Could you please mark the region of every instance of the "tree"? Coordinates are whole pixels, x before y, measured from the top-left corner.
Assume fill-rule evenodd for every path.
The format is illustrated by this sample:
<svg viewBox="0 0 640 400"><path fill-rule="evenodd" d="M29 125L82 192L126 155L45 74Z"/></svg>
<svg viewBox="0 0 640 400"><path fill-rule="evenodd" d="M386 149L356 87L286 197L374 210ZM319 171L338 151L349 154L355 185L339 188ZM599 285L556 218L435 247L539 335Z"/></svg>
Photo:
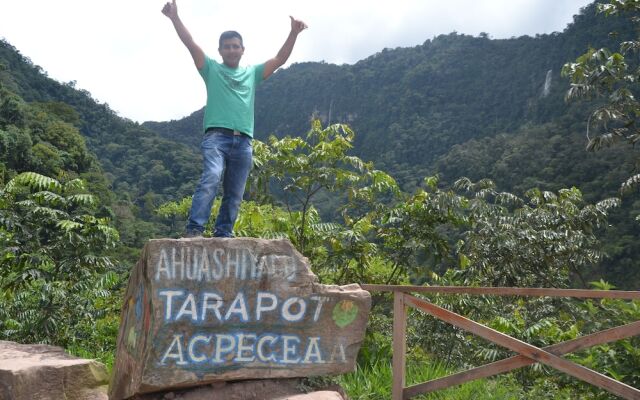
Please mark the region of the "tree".
<svg viewBox="0 0 640 400"><path fill-rule="evenodd" d="M384 241L384 256L398 265L416 283L460 286L568 287L589 284L583 281L577 282L584 269L600 259L598 228L606 225L608 213L619 204L619 199L607 199L595 204L586 203L577 188L561 189L557 193L532 189L522 198L511 193L498 191L494 182L485 178L477 182L462 177L450 188L439 188L436 177L425 179L425 187L392 208L379 232ZM634 320L639 305L622 302L606 302L585 304L564 299L484 296L463 296L429 295L429 300L493 328L534 345L542 347ZM416 312L409 317L409 347L420 349L453 367L482 364L504 358L509 352L432 318L425 318ZM634 339L574 356L575 360L631 384L638 381L638 356ZM543 367L520 370L513 374L525 389L519 398L539 398L541 382L554 389L550 398L562 391L571 394L570 398L584 398L585 393L594 390L569 381L551 377Z"/></svg>
<svg viewBox="0 0 640 400"><path fill-rule="evenodd" d="M467 220L465 216L468 200L450 190L438 188L438 177L424 178L424 188L417 189L416 193L399 201L383 214L378 234L382 244L384 256L394 264L394 272L389 279L398 274L410 276L414 284L420 284L431 281L434 273L442 274L456 262L452 247L455 242L455 231L466 226Z"/></svg>
<svg viewBox="0 0 640 400"><path fill-rule="evenodd" d="M116 292L110 291L121 281L107 252L114 250L119 235L106 218L99 218L94 215L97 205L93 196L85 191L84 182L78 179L61 181L31 172L27 172L16 176L0 190L0 304L0 337L9 340L51 343L68 347L82 341L89 350L100 345L94 336L96 321L117 306Z"/></svg>
<svg viewBox="0 0 640 400"><path fill-rule="evenodd" d="M333 197L330 201L336 210L346 210L339 205L349 203L353 206L368 208L380 193L397 191L397 186L394 180L387 174L374 168L372 163L366 163L359 158L346 153L351 150L355 134L346 124L336 124L323 128L319 120L314 120L305 140L299 137L278 139L272 135L267 146L262 150L268 154L257 158L262 162L261 174L255 179L272 182L279 189L284 207L292 216L299 211L300 218L295 227L295 234L292 241L303 254L308 246L308 237L312 226L310 222L315 211L312 202L321 194ZM264 182L261 187L270 187Z"/></svg>
<svg viewBox="0 0 640 400"><path fill-rule="evenodd" d="M474 183L467 179L460 179L455 185L459 190L471 192L468 207L469 228L463 235L464 241L459 248L461 264L458 272L464 285L539 287L564 287L576 284L570 278L577 277L584 288L588 285L582 275L584 268L597 262L603 257L599 250L596 230L605 225L608 212L619 205L619 198L606 199L596 204L585 204L580 191L576 188L562 189L557 193L532 189L527 192L525 200L510 193L496 191L493 181L484 180Z"/></svg>
<svg viewBox="0 0 640 400"><path fill-rule="evenodd" d="M566 95L567 100L580 98L599 99L598 106L591 114L587 123L588 150L597 150L618 142L625 142L633 146L640 140L640 102L636 99L637 83L640 78L640 70L637 60L637 56L640 49L640 37L636 36L633 40L625 40L619 43L619 51L615 52L605 48L591 48L574 62L566 63L561 72L570 78L571 86ZM608 16L627 15L636 27L636 33L640 25L640 2L636 0L610 0L609 3L598 3L597 12ZM640 184L640 174L636 174L627 179L622 185L621 190L626 191Z"/></svg>

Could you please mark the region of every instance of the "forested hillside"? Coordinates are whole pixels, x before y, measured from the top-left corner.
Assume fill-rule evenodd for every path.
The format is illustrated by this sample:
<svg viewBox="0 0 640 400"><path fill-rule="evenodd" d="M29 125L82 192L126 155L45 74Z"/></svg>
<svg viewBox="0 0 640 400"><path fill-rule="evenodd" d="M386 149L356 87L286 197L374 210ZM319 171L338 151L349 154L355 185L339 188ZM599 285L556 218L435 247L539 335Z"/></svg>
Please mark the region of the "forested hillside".
<svg viewBox="0 0 640 400"><path fill-rule="evenodd" d="M59 133L57 138L52 139L41 133L49 131L26 122L20 134L25 141L28 136L33 144L40 143L35 149L40 153L40 163L61 164L58 168L36 167L24 157L9 144L2 150L11 158L18 158L14 163L4 164L5 175L3 181L7 181L15 174L24 171L34 171L56 176L62 171L72 171L83 172L86 180L95 184L93 188L113 214L124 245L130 248L133 256L148 238L168 234L167 227L155 217L154 210L164 202L190 194L195 186L193 178L199 174L199 161L193 151L127 119L120 117L105 104L96 102L87 91L74 89L74 82L60 83L49 78L42 67L35 65L10 44L0 40L0 100L4 114L8 115L18 110L38 107L40 118L62 120L66 131ZM55 140L82 142L81 160L67 166L68 150ZM13 133L3 133L3 140L7 143L14 143ZM93 163L92 175L88 175L91 160L98 161ZM68 132L80 138L74 139Z"/></svg>
<svg viewBox="0 0 640 400"><path fill-rule="evenodd" d="M618 42L634 36L633 25L625 18L607 17L596 13L593 4L580 12L563 32L536 36L495 40L484 34L475 37L453 33L436 37L412 48L386 49L353 65L337 65L322 63L300 63L280 71L259 87L256 103L256 138L264 140L269 134L299 136L308 130L310 120L315 116L325 123L347 122L357 133L354 153L392 175L406 192L414 190L426 175L439 174L442 183L451 183L463 175L474 179L491 178L502 189L520 194L532 187L548 190L577 186L589 201L596 201L619 194L620 184L634 168L634 150L622 147L594 153L586 151L586 121L592 106L583 102L568 103L564 100L570 81L559 74L563 64L573 60L590 47L616 47ZM634 241L640 232L633 218L640 213L640 205L630 200L611 217L615 222L607 232L606 247L607 258L594 274L625 287L632 287L640 278L640 269L634 255L640 252ZM202 109L179 121L143 124L164 136L196 148L201 127ZM320 206L326 216L335 208L330 199Z"/></svg>
<svg viewBox="0 0 640 400"><path fill-rule="evenodd" d="M590 109L586 103L566 103L564 99L569 80L560 76L561 66L581 54L588 46L612 46L634 34L628 19L597 15L593 4L574 17L574 21L562 33L496 40L483 33L476 37L453 33L432 38L413 48L386 49L351 66L301 62L278 72L258 89L256 137L265 140L269 134L303 136L314 117L325 123L348 123L356 133L353 153L392 175L407 193L419 186L426 175L439 174L442 184L450 184L460 177L493 179L499 188L521 194L533 187L551 191L576 185L588 201L596 201L618 194L619 183L633 170L633 152L627 147L592 153L584 151L586 119ZM130 260L148 237L176 234L154 211L163 203L190 195L199 171L198 146L202 109L179 121L135 123L117 116L107 105L96 102L87 91L74 89L74 82L60 83L48 78L45 71L3 40L0 44L0 83L3 88L3 112L13 118L14 108L39 110L38 118L56 119L65 124L57 138L68 143L60 144L48 137L50 130L27 123L17 134L15 130L4 132L3 182L22 171L35 171L55 176L63 171L82 174L113 217ZM631 200L615 213L605 241L608 259L594 272L621 286L632 287L638 269L635 262L637 226L632 218L640 212L640 205ZM325 216L336 217L336 200L321 195L315 202Z"/></svg>
<svg viewBox="0 0 640 400"><path fill-rule="evenodd" d="M264 139L271 133L277 136L298 135L307 131L312 117L317 116L325 123L348 123L357 133L355 153L366 160L371 160L398 179L405 188L412 189L425 175L440 172L445 180L452 181L468 172L466 168L440 167L454 146L489 137L517 136L526 133L528 128L550 122L559 122L559 126L546 126L570 142L580 143L573 135L583 136L588 108L565 104L564 98L569 81L559 75L562 65L583 53L588 46L610 46L634 33L630 25L624 18L607 18L596 14L593 5L581 11L563 32L537 36L494 40L485 34L475 37L453 33L426 40L422 45L411 48L386 49L353 65L336 65L321 63L300 63L280 71L258 88L256 106L256 137ZM147 126L166 137L196 146L202 114L201 110L182 120L165 123L147 122ZM501 187L512 189L526 179L562 185L566 182L564 171L558 170L551 179L537 179L535 170L527 170L504 177L499 174L485 175L496 180ZM470 150L469 158L457 161L467 165L476 157L489 163L496 162ZM570 163L584 158L583 146L573 147ZM588 177L578 176L568 184L581 185ZM469 169L488 168L490 164L480 165L473 164ZM618 31L618 38L607 38L610 31Z"/></svg>
<svg viewBox="0 0 640 400"><path fill-rule="evenodd" d="M441 35L413 48L386 49L353 65L302 62L278 72L261 86L258 94L254 167L234 231L236 236L288 239L308 259L320 281L328 284L371 283L465 286L565 287L638 289L640 283L638 228L640 175L635 175L633 144L640 140L640 105L633 96L640 76L636 52L624 65L625 55L593 51L575 61L590 45L616 47L629 38L628 47L640 49L640 38L629 19L599 16L590 5L562 33L499 40L455 34ZM136 123L122 118L71 83L58 83L6 41L0 41L0 340L61 344L70 352L112 364L123 288L142 244L149 238L181 235L200 167L198 150L202 109L179 121ZM540 346L556 344L640 319L640 303L620 300L578 301L562 298L465 297L429 296L431 301L519 339ZM509 356L509 352L416 313L408 319L408 374L429 370L439 376ZM601 390L537 366L450 390L445 398L504 399L610 399ZM385 296L375 295L366 338L354 374L337 378L352 398L389 399L392 305ZM571 360L640 388L640 338L635 337L573 353ZM619 121L590 133L589 147L605 147L596 152L585 151L587 118L598 104L610 106L600 114ZM640 12L639 3L611 1L606 10ZM596 102L563 100L571 84L573 94L600 94ZM606 148L617 134L624 145ZM621 182L628 189L619 200ZM211 234L211 219L205 228L205 236Z"/></svg>

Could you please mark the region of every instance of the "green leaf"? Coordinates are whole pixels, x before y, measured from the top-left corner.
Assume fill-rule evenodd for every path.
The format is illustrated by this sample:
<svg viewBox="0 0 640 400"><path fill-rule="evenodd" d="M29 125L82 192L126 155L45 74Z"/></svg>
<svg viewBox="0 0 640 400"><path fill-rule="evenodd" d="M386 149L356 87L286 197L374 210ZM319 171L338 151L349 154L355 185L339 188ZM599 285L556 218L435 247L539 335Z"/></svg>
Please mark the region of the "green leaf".
<svg viewBox="0 0 640 400"><path fill-rule="evenodd" d="M62 220L57 223L56 226L68 232L82 228L83 224L74 221L68 220Z"/></svg>

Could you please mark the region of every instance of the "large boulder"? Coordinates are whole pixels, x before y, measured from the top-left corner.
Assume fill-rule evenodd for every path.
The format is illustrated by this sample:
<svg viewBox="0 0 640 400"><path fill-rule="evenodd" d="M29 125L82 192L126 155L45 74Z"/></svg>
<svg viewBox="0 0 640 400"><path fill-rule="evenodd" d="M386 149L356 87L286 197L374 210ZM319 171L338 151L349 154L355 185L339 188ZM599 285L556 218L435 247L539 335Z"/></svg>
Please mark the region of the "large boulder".
<svg viewBox="0 0 640 400"><path fill-rule="evenodd" d="M363 339L371 303L370 295L357 285L339 286L320 285L309 267L308 262L287 240L194 238L150 240L146 245L140 260L132 272L124 301L110 396L115 400L129 398L133 395L234 380L303 377L317 375L344 373L353 370L357 354Z"/></svg>
<svg viewBox="0 0 640 400"><path fill-rule="evenodd" d="M62 348L46 345L26 345L5 341L0 341L0 400L107 400L108 375L104 365L96 361L83 359L66 354Z"/></svg>

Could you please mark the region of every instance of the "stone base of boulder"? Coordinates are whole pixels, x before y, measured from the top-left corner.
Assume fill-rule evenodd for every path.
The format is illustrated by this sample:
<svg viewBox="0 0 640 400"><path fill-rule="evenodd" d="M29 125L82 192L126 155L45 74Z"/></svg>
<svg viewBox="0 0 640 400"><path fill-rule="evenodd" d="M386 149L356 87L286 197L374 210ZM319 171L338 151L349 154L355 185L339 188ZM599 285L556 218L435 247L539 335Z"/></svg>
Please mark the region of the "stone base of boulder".
<svg viewBox="0 0 640 400"><path fill-rule="evenodd" d="M348 399L341 387L333 387L326 390L304 393L300 388L302 382L298 379L267 379L263 380L252 380L232 382L221 382L195 388L176 391L161 392L134 396L131 400L344 400Z"/></svg>
<svg viewBox="0 0 640 400"><path fill-rule="evenodd" d="M108 375L105 366L97 361L78 358L67 354L62 348L48 345L27 345L6 341L0 341L0 400L107 400L108 382Z"/></svg>

